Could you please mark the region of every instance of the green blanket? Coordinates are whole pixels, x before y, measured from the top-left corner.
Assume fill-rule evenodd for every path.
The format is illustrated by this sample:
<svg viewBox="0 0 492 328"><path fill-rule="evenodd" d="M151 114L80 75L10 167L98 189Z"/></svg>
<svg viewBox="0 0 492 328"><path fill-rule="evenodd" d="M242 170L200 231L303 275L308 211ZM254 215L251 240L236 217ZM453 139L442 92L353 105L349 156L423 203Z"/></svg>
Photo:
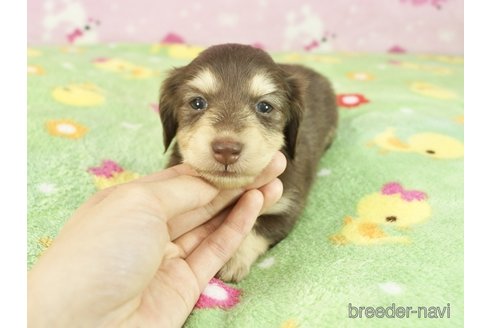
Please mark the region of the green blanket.
<svg viewBox="0 0 492 328"><path fill-rule="evenodd" d="M289 236L259 259L246 279L237 284L224 284L213 279L185 326L190 327L429 327L463 326L463 58L451 56L391 54L370 55L354 53L316 54L274 53L276 61L305 64L328 76L336 88L341 118L337 138L320 163L318 177L300 221ZM180 45L107 45L88 47L44 47L28 50L28 264L29 268L47 247L74 210L90 195L100 189L160 170L164 167L167 155L163 154L162 135L157 109L158 90L165 71L174 66L184 65L200 51L199 47Z"/></svg>

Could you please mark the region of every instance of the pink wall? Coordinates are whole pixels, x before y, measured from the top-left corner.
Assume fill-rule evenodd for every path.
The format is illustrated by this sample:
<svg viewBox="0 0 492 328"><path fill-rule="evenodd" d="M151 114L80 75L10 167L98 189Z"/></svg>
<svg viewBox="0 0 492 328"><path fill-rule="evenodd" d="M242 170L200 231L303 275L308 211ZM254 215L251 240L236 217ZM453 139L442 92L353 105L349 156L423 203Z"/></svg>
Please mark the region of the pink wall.
<svg viewBox="0 0 492 328"><path fill-rule="evenodd" d="M253 0L249 1L231 0L211 0L207 1L191 0L166 1L150 0L29 0L28 5L28 42L32 45L40 44L129 42L148 43L158 43L171 33L170 41L207 45L226 42L235 42L251 44L258 43L268 50L351 51L383 52L388 50L427 53L463 53L463 0ZM88 24L89 30L84 29Z"/></svg>

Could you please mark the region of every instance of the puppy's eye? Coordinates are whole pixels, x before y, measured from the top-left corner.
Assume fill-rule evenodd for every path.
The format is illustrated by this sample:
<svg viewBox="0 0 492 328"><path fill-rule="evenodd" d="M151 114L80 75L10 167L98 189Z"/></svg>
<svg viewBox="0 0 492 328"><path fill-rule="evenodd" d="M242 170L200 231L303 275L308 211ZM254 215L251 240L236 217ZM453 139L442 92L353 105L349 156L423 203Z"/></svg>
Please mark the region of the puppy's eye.
<svg viewBox="0 0 492 328"><path fill-rule="evenodd" d="M273 106L270 104L266 102L260 102L256 104L256 111L260 113L265 114L270 112L273 110Z"/></svg>
<svg viewBox="0 0 492 328"><path fill-rule="evenodd" d="M207 108L207 104L206 100L200 97L196 97L189 103L192 108L198 111L201 110L203 110Z"/></svg>

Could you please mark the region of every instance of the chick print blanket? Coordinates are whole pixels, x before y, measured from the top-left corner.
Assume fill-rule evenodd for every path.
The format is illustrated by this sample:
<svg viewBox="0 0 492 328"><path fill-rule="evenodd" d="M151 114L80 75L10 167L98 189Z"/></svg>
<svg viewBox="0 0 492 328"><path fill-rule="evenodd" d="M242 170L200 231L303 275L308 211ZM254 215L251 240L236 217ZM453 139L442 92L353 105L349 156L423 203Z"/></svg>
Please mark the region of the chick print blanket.
<svg viewBox="0 0 492 328"><path fill-rule="evenodd" d="M463 120L463 57L432 55L337 53L329 54L299 53L275 53L274 59L281 62L307 65L330 78L334 84L341 116L337 138L318 166L317 178L302 216L290 235L259 259L246 279L235 285L213 278L203 293L185 327L273 327L278 328L317 327L458 327L463 326ZM162 133L157 108L158 90L165 71L187 63L200 51L200 47L184 45L113 45L85 47L45 47L28 49L28 267L32 266L52 241L71 214L88 196L101 189L161 170L165 164L167 154L163 154Z"/></svg>

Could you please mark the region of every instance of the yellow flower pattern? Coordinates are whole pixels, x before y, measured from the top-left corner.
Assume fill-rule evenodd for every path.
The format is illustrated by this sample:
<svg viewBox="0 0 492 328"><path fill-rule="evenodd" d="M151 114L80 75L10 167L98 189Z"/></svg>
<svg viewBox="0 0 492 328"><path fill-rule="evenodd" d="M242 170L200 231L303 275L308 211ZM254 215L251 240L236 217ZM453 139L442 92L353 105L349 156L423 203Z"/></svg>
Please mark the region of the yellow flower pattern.
<svg viewBox="0 0 492 328"><path fill-rule="evenodd" d="M48 133L52 135L72 139L78 139L84 136L87 131L86 127L74 121L66 119L60 120L51 120L46 123L46 127L48 131Z"/></svg>

